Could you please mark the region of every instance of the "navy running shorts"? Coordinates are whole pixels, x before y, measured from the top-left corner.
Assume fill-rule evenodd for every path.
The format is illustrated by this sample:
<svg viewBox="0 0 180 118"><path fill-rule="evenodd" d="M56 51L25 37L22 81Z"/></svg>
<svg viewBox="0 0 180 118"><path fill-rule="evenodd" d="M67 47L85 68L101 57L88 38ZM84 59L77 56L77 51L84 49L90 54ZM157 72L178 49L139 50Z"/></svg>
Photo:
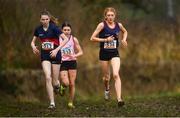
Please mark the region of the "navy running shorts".
<svg viewBox="0 0 180 118"><path fill-rule="evenodd" d="M41 62L44 61L50 61L52 65L53 64L61 64L61 53L59 50L55 58L52 58L50 55L50 51L42 50L41 51Z"/></svg>

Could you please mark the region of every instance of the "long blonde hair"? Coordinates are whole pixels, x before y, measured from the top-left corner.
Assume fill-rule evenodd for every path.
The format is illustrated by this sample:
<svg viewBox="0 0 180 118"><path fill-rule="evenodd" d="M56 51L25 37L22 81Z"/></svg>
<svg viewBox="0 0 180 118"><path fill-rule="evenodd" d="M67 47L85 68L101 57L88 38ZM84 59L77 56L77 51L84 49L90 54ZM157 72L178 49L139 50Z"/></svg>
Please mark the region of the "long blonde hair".
<svg viewBox="0 0 180 118"><path fill-rule="evenodd" d="M104 20L106 20L106 16L107 12L111 11L112 12L115 14L116 17L116 12L115 8L111 7L107 7L106 9L105 7L104 14Z"/></svg>
<svg viewBox="0 0 180 118"><path fill-rule="evenodd" d="M48 15L50 18L50 22L51 22L57 25L59 24L59 22L57 18L50 14L50 12L46 10L45 10L41 12L40 17L43 15Z"/></svg>

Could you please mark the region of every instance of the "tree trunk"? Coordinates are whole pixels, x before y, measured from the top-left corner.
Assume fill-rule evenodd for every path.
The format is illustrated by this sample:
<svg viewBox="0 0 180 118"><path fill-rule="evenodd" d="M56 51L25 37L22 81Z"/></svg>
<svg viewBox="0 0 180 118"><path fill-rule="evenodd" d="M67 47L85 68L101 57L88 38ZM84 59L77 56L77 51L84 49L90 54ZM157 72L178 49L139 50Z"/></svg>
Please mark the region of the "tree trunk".
<svg viewBox="0 0 180 118"><path fill-rule="evenodd" d="M167 0L167 11L168 9L167 14L168 18L173 19L174 19L174 11L173 4L173 0Z"/></svg>

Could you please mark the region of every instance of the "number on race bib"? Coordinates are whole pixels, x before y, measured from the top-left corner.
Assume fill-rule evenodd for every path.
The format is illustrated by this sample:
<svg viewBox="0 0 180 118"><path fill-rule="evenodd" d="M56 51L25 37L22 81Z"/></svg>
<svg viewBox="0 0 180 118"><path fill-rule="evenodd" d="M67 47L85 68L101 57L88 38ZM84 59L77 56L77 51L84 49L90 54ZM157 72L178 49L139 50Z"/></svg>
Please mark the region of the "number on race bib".
<svg viewBox="0 0 180 118"><path fill-rule="evenodd" d="M65 48L62 50L62 54L66 55L70 55L73 54L73 50L69 48Z"/></svg>
<svg viewBox="0 0 180 118"><path fill-rule="evenodd" d="M116 47L117 42L116 44L117 41L116 40L112 40L114 41L106 42L104 44L104 48L107 49L115 49Z"/></svg>
<svg viewBox="0 0 180 118"><path fill-rule="evenodd" d="M54 49L54 43L52 42L43 42L42 45L42 49L45 50L50 50Z"/></svg>

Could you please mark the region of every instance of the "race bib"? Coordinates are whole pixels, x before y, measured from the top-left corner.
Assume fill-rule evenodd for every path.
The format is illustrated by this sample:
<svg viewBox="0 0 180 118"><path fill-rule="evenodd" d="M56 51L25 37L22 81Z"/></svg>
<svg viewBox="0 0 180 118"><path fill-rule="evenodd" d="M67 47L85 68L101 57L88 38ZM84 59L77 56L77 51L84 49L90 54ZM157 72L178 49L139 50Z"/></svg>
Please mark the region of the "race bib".
<svg viewBox="0 0 180 118"><path fill-rule="evenodd" d="M112 40L114 41L106 42L104 44L104 48L107 49L115 49L117 44L117 41L116 40Z"/></svg>
<svg viewBox="0 0 180 118"><path fill-rule="evenodd" d="M54 49L54 43L52 42L43 42L42 45L42 49L45 50L50 50Z"/></svg>
<svg viewBox="0 0 180 118"><path fill-rule="evenodd" d="M62 54L65 55L69 55L73 54L73 50L70 48L65 48L62 50Z"/></svg>

